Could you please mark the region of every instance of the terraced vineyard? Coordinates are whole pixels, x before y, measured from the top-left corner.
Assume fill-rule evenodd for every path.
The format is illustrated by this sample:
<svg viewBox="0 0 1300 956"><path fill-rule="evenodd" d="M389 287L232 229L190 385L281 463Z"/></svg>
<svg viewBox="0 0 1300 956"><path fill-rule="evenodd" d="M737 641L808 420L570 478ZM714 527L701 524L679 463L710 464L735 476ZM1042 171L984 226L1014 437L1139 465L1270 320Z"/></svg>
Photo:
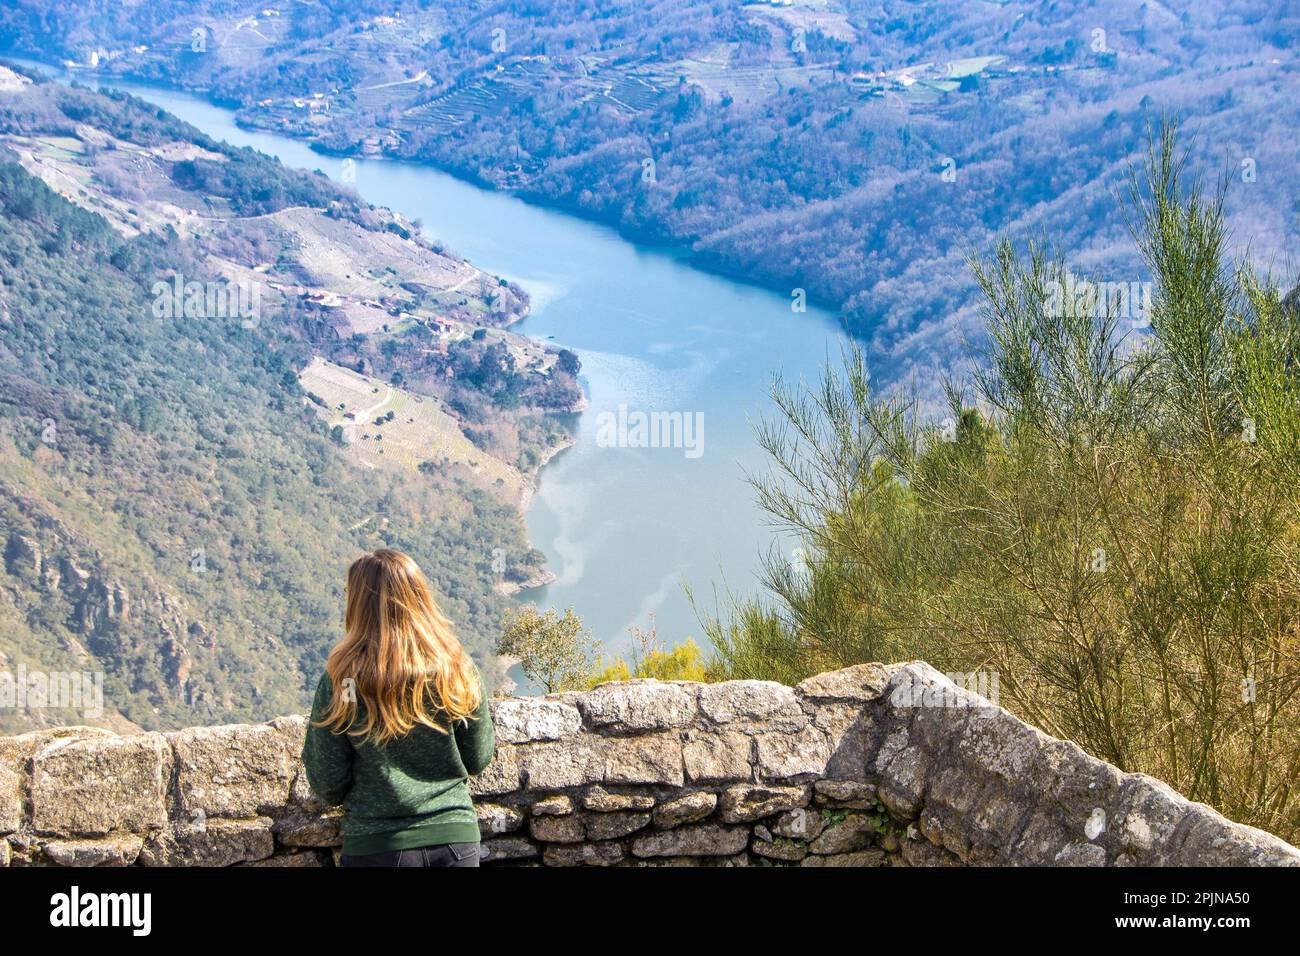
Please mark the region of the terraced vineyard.
<svg viewBox="0 0 1300 956"><path fill-rule="evenodd" d="M359 465L371 469L414 470L426 462L434 462L440 470L461 469L478 483L504 497L517 498L526 483L522 475L505 463L479 450L462 432L460 424L437 398L411 393L317 357L298 376L305 391L320 398L324 405L312 404L328 426L341 428L348 447L348 457Z"/></svg>
<svg viewBox="0 0 1300 956"><path fill-rule="evenodd" d="M630 73L619 75L602 94L625 113L634 113L652 110L666 91L647 77Z"/></svg>
<svg viewBox="0 0 1300 956"><path fill-rule="evenodd" d="M486 79L453 90L427 103L406 111L403 115L402 125L418 126L434 130L449 130L475 115L490 117L502 116L527 95L527 91L505 81Z"/></svg>

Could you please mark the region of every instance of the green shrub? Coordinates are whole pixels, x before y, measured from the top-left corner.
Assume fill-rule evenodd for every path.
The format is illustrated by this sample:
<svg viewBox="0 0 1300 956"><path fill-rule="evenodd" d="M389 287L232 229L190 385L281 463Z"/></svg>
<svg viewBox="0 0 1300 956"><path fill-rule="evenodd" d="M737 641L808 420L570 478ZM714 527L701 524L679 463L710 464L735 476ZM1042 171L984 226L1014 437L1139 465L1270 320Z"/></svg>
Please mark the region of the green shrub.
<svg viewBox="0 0 1300 956"><path fill-rule="evenodd" d="M916 399L877 395L858 348L811 390L773 389L780 417L758 431L775 471L754 481L761 506L801 540L803 559L768 557L764 578L775 600L739 602L707 624L719 676L766 677L789 682L834 666L924 658L943 670L997 673L1002 705L1052 734L1068 738L1125 770L1148 772L1237 819L1294 839L1300 831L1300 807L1292 784L1300 773L1300 632L1300 318L1271 282L1227 263L1221 196L1184 182L1174 128L1168 125L1150 145L1144 172L1130 182L1133 232L1154 279L1149 335L1130 334L1111 304L1066 299L1061 310L1046 308L1053 282L1067 281L1065 268L1038 243L1021 252L1004 240L987 262L972 262L986 301L987 353L967 389L949 382L945 425L928 420Z"/></svg>

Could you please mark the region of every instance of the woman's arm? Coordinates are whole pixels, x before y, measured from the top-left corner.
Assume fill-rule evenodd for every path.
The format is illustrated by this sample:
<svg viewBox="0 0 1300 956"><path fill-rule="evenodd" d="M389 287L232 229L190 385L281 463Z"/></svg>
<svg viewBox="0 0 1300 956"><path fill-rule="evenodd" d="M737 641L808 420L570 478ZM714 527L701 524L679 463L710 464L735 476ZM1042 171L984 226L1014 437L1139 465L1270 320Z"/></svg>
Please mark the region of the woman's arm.
<svg viewBox="0 0 1300 956"><path fill-rule="evenodd" d="M345 734L335 734L328 729L314 725L328 709L333 691L329 677L325 674L318 685L306 734L302 755L310 788L319 799L330 805L340 805L352 786L353 746Z"/></svg>
<svg viewBox="0 0 1300 956"><path fill-rule="evenodd" d="M464 765L469 774L474 775L479 773L487 767L493 758L495 750L495 734L486 691L480 675L479 684L481 695L481 701L472 718L466 722L457 722L455 726L455 739Z"/></svg>

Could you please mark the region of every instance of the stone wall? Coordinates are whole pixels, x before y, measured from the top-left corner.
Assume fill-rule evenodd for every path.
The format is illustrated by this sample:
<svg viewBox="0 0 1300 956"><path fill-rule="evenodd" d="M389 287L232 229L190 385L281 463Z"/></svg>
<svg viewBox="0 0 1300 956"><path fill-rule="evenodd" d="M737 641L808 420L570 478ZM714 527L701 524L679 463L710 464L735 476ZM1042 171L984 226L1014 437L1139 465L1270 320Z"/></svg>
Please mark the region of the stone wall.
<svg viewBox="0 0 1300 956"><path fill-rule="evenodd" d="M500 700L493 705L500 750L490 768L473 781L487 864L764 865L837 866L1003 864L1124 865L1300 865L1300 851L1267 833L1236 824L1147 776L1124 773L1026 725L921 663L888 666L868 664L816 676L792 688L768 682L740 681L713 685L649 681L606 684L589 692ZM0 739L0 861L7 865L328 865L336 859L340 812L320 805L310 794L298 759L305 722L300 716L264 723L123 736L83 727Z"/></svg>

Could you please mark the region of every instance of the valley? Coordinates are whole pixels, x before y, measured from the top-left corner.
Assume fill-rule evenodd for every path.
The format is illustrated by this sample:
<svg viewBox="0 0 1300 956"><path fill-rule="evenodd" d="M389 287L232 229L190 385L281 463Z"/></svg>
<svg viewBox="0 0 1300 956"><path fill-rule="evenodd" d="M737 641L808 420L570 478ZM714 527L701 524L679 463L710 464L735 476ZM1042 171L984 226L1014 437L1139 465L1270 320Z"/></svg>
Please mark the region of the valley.
<svg viewBox="0 0 1300 956"><path fill-rule="evenodd" d="M5 506L0 515L0 610L4 663L107 671L107 726L142 728L263 711L295 700L332 634L341 561L374 540L403 540L424 558L488 674L501 674L491 648L506 594L547 578L521 520L542 463L572 440L558 416L583 407L573 355L510 330L530 308L524 290L425 240L412 222L314 174L291 171L254 151L234 149L128 97L77 90L0 70L0 151L8 176L1 199L14 246L5 276L0 457ZM4 715L14 730L42 714Z"/></svg>
<svg viewBox="0 0 1300 956"><path fill-rule="evenodd" d="M311 400L326 397L321 413L329 425L342 427L348 445L373 437L352 424L355 419L379 432L370 419L392 408L421 405L426 397L403 389L368 409L347 400L352 394L393 394L393 381L417 380L432 393L448 394L457 378L451 364L456 349L481 351L498 344L506 361L543 380L554 371L559 351L504 329L528 312L524 291L414 237L416 227L385 209L368 208L357 220L338 215L337 208L294 205L242 216L236 202L179 184L178 163L223 163L227 157L190 143L170 141L144 147L80 123L72 136L0 135L0 144L12 150L26 169L65 198L102 217L126 238L161 229L203 246L207 265L229 283L257 286L259 307L271 315L288 317L314 349L354 365L392 367L394 378L388 384L317 356L298 375ZM414 470L434 456L486 490L517 503L536 469L520 467L518 457L531 440L507 414L483 427L509 436L512 445L507 460L479 450L463 433L463 415L431 395L419 427L403 431L413 420L393 423L386 466ZM572 385L568 395L537 405L559 413L581 407L581 393ZM562 430L544 431L543 448L564 440ZM373 457L356 458L363 466L375 468Z"/></svg>
<svg viewBox="0 0 1300 956"><path fill-rule="evenodd" d="M441 8L411 3L350 5L164 3L157 17L78 2L43 19L28 14L37 0L21 0L0 19L0 40L17 52L53 51L72 70L181 87L235 108L240 124L301 138L323 153L353 157L387 156L436 164L458 176L614 226L633 240L682 249L695 265L790 295L797 290L838 312L843 325L938 399L937 378L967 364L967 338L977 329L976 290L965 267L965 254L1007 228L1021 235L1054 234L1076 270L1127 281L1146 277L1114 208L1131 158L1163 113L1196 116L1197 133L1190 144L1197 172L1223 180L1237 253L1283 257L1300 213L1283 143L1299 117L1284 90L1295 82L1296 13L1256 0L1226 10L1193 4L1133 5L1106 0L1064 5L964 0L940 6L900 0L800 0L778 3L731 0L706 7L683 0L593 5L585 0Z"/></svg>

